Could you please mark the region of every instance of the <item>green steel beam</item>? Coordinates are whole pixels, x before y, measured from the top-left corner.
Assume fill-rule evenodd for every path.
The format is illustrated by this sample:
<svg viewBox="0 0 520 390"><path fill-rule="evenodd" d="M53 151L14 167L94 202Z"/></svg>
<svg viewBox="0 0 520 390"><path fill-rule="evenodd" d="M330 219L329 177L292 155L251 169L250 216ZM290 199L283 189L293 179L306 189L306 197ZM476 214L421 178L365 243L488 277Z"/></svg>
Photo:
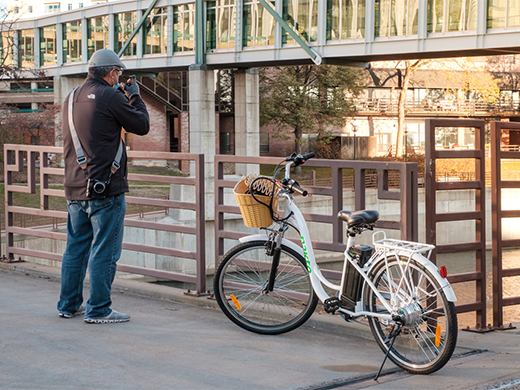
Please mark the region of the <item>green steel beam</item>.
<svg viewBox="0 0 520 390"><path fill-rule="evenodd" d="M205 55L206 47L205 49L204 28L204 0L195 0L195 64L201 65L205 64Z"/></svg>
<svg viewBox="0 0 520 390"><path fill-rule="evenodd" d="M158 0L153 0L152 2L144 14L136 27L121 49L118 54L119 57L123 56L122 55L130 44L133 38L134 38L145 22L147 18L156 4L157 4Z"/></svg>
<svg viewBox="0 0 520 390"><path fill-rule="evenodd" d="M291 36L306 52L311 58L316 65L320 65L322 61L322 57L311 48L307 44L299 35L295 30L291 28L283 18L273 9L272 5L265 0L258 0L262 5L275 19Z"/></svg>

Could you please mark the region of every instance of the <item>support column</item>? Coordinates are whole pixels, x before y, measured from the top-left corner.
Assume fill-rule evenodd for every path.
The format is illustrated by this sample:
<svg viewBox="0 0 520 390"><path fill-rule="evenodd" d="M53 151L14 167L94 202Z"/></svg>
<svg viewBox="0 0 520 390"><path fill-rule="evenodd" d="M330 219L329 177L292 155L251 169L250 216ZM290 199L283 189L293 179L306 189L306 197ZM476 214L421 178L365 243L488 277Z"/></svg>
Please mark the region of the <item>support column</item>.
<svg viewBox="0 0 520 390"><path fill-rule="evenodd" d="M257 68L241 70L235 72L235 155L240 156L259 156L259 82L259 73ZM236 164L236 175L245 175L251 173L258 173L259 167L255 166L240 164Z"/></svg>
<svg viewBox="0 0 520 390"><path fill-rule="evenodd" d="M189 126L190 136L189 147L190 153L205 154L205 162L206 210L206 219L214 219L214 158L216 150L215 137L216 139L215 112L215 77L213 69L205 65L191 65L189 71ZM193 162L190 166L190 172L192 176L195 174L195 167Z"/></svg>
<svg viewBox="0 0 520 390"><path fill-rule="evenodd" d="M54 76L54 103L56 104L63 105L63 103L68 94L75 88L79 86L84 82L84 78L71 77L59 76ZM61 127L59 122L61 121L61 117L59 114L56 119L55 142L55 146L63 146L63 141L62 134L58 132Z"/></svg>

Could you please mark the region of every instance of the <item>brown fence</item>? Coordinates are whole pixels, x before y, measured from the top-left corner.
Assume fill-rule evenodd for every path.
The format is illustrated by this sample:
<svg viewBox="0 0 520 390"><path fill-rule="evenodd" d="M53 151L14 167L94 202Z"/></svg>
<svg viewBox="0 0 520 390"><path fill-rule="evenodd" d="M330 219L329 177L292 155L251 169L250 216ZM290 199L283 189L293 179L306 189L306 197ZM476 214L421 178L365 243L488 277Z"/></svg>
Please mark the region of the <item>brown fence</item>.
<svg viewBox="0 0 520 390"><path fill-rule="evenodd" d="M486 250L485 227L485 144L484 140L485 122L480 120L428 119L426 123L426 186L425 190L426 210L426 242L436 246L431 257L432 262L436 263L437 254L475 251L475 271L455 274L450 274L448 278L451 283L476 282L476 297L474 302L456 305L457 313L476 312L476 330L482 330L486 325ZM435 129L444 127L475 128L475 150L435 150ZM454 159L456 158L469 158L475 160L475 176L473 181L445 182L436 181L436 159ZM475 220L476 228L474 241L461 243L437 244L437 222L462 221L465 220ZM443 213L437 211L437 191L443 191L464 190L471 189L475 190L475 211Z"/></svg>
<svg viewBox="0 0 520 390"><path fill-rule="evenodd" d="M509 306L520 305L520 291L510 288L508 294L504 294L504 279L520 277L520 268L504 268L503 253L503 248L520 247L520 239L504 239L502 233L504 219L511 218L520 218L520 212L519 208L504 210L502 199L502 191L509 189L520 189L520 181L515 177L506 177L502 171L502 161L509 159L515 159L520 160L520 151L516 148L509 148L502 145L502 138L506 132L514 132L520 135L520 123L506 122L491 122L491 147L492 155L491 159L492 185L492 228L493 290L493 326L497 329L504 329L503 308Z"/></svg>
<svg viewBox="0 0 520 390"><path fill-rule="evenodd" d="M332 225L332 238L331 242L313 241L314 249L338 252L342 252L346 249L343 239L345 235L342 221L337 218L337 213L343 209L343 170L353 170L355 189L355 210L365 209L366 201L365 181L368 170L377 172L377 198L383 200L394 200L399 202L400 221L379 220L377 224L378 228L399 230L402 239L413 241L418 241L418 208L417 163L398 163L315 159L306 161L305 167L330 168L332 172L332 183L329 187L305 186L310 195L328 196L332 198L332 210L330 214L304 213L305 220ZM224 164L250 164L255 165L262 164L277 165L280 161L280 157L242 157L218 155L215 159L215 222L216 266L220 263L225 249L224 240L236 240L251 233L226 230L224 224L224 214L241 214L233 199L232 204L225 204L224 190L232 188L236 185L236 179L230 180L224 178ZM399 172L400 182L400 189L395 191L389 191L389 173L395 171ZM338 279L340 272L326 271L325 276Z"/></svg>
<svg viewBox="0 0 520 390"><path fill-rule="evenodd" d="M152 231L158 234L176 233L195 237L195 244L193 250L181 250L165 246L141 244L130 242L123 242L123 250L184 259L195 262L195 266L188 266L188 271L184 272L164 270L118 263L117 271L139 274L169 280L195 284L197 294L206 293L205 212L204 195L204 156L191 154L128 151L128 158L135 161L140 160L152 161L157 160L182 160L194 162L195 170L193 177L185 177L130 173L127 178L134 184L171 186L175 185L192 187L195 193L192 202L169 200L169 188L167 197L158 198L126 196L127 207L130 211L125 219L125 227L143 229L143 239L145 231ZM66 206L59 210L52 210L50 206L51 198L64 198L64 189L53 189L50 184L56 176L62 184L64 169L49 163L53 160L60 160L63 152L62 148L54 147L19 145L5 145L4 149L6 236L6 257L10 260L14 259L15 254L57 261L61 261L61 253L19 247L15 247L15 235L62 241L66 241L66 234L44 226L24 226L16 223L16 216L34 216L63 221L67 218ZM194 226L156 222L133 217L132 210L139 216L143 216L142 211L144 207L160 210L164 213L171 209L191 210L195 215ZM15 205L15 194L37 194L37 182L39 182L39 207L28 207L23 204ZM17 183L16 175L22 176L25 183Z"/></svg>

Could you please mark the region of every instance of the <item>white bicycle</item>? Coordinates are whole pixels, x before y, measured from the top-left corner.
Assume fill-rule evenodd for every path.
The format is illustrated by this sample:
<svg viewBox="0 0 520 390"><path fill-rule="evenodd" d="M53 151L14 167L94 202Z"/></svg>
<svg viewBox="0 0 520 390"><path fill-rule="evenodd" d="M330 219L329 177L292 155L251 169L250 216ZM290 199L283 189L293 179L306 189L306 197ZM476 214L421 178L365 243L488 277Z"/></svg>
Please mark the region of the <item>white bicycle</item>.
<svg viewBox="0 0 520 390"><path fill-rule="evenodd" d="M246 330L262 334L278 334L290 331L302 325L314 312L319 298L327 313L339 313L346 321L360 321L367 320L374 337L385 355L382 368L388 356L397 366L413 374L429 374L442 368L452 356L457 341L457 318L454 304L456 297L448 281L445 268L439 269L428 259L434 246L419 243L388 239L383 231L373 233L373 247L355 244L355 237L366 230L372 230L379 217L378 211L341 211L337 217L347 223L347 242L342 276L340 285L331 282L323 276L316 262L308 228L302 213L293 201L293 193L308 195L290 176L290 169L303 163L315 155L294 155L285 159L285 178L277 183L276 178L281 168L275 171L273 184L279 187L279 199L285 199L284 218L276 218L271 206L271 212L276 223L263 234L246 236L225 255L215 275L214 292L218 304L227 317ZM301 239L302 247L283 237L289 228L294 228ZM336 293L331 297L325 290L324 286Z"/></svg>

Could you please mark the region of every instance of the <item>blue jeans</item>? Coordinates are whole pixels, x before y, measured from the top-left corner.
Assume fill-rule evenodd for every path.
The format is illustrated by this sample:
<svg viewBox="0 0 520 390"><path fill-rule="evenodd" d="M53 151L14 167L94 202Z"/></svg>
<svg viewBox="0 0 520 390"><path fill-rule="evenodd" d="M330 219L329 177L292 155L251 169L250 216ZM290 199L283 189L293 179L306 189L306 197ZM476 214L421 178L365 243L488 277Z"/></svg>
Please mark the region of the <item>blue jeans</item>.
<svg viewBox="0 0 520 390"><path fill-rule="evenodd" d="M61 284L61 294L57 307L60 312L66 314L74 314L83 302L83 283L88 265L90 278L90 296L86 306L85 316L90 318L103 317L111 313L111 288L116 272L116 263L121 254L124 228L124 219L126 211L125 194L99 199L80 201L68 201L67 242L62 261Z"/></svg>

